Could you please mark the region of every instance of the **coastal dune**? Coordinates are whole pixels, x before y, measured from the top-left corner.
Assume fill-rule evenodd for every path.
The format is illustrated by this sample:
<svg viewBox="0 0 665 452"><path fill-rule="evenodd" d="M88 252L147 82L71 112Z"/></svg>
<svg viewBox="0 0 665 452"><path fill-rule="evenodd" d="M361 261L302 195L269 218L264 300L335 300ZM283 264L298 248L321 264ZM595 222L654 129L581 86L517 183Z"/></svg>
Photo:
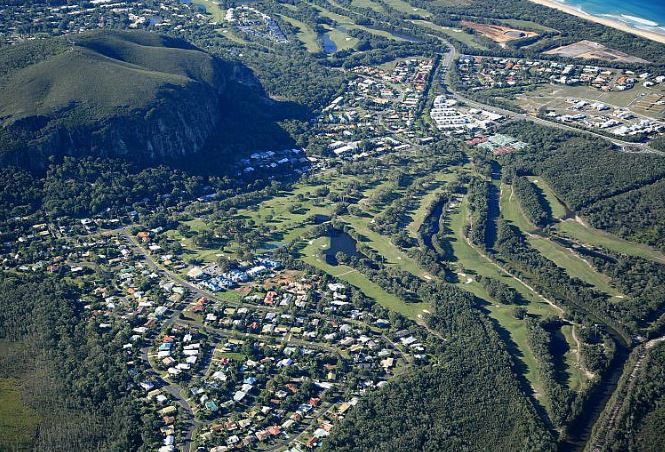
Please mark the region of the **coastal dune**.
<svg viewBox="0 0 665 452"><path fill-rule="evenodd" d="M553 8L572 15L594 22L645 38L661 43L665 44L665 34L656 33L652 31L635 28L624 22L612 18L595 16L580 10L575 7L560 2L555 0L528 0L534 3Z"/></svg>

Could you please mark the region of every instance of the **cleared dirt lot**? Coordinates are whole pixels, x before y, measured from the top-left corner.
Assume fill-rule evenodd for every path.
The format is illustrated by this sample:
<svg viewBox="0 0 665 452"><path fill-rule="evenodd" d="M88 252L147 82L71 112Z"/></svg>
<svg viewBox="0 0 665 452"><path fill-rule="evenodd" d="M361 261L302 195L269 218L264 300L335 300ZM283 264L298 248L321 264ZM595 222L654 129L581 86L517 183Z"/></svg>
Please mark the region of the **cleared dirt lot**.
<svg viewBox="0 0 665 452"><path fill-rule="evenodd" d="M504 44L516 40L538 36L538 33L492 24L483 24L467 21L461 21L461 24L474 30L497 43Z"/></svg>
<svg viewBox="0 0 665 452"><path fill-rule="evenodd" d="M599 43L587 40L583 40L576 43L560 47L543 53L545 54L556 55L573 58L588 59L598 59L608 61L616 61L630 63L649 63L648 61L632 56L620 51L609 48Z"/></svg>

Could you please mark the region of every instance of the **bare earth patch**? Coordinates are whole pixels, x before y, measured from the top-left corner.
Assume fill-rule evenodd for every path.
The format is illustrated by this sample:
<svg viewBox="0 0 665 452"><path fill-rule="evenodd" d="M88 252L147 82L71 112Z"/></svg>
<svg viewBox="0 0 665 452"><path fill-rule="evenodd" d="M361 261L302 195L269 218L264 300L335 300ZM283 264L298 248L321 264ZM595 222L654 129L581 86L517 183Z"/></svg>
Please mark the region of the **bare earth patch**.
<svg viewBox="0 0 665 452"><path fill-rule="evenodd" d="M550 55L558 55L566 57L585 59L596 59L608 61L615 61L629 63L650 63L650 62L640 58L632 56L620 51L606 47L602 44L596 42L585 40L575 43L550 50L544 53Z"/></svg>

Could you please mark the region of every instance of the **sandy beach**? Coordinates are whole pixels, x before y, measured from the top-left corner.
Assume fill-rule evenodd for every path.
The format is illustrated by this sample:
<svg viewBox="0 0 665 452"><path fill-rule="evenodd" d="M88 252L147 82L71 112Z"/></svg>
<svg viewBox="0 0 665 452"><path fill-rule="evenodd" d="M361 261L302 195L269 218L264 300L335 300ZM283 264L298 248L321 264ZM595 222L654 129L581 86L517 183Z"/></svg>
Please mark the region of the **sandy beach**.
<svg viewBox="0 0 665 452"><path fill-rule="evenodd" d="M569 5L553 0L529 0L535 3L557 9L572 15L607 26L658 42L665 44L665 35L645 30L634 28L623 22L603 17L597 17L579 10Z"/></svg>

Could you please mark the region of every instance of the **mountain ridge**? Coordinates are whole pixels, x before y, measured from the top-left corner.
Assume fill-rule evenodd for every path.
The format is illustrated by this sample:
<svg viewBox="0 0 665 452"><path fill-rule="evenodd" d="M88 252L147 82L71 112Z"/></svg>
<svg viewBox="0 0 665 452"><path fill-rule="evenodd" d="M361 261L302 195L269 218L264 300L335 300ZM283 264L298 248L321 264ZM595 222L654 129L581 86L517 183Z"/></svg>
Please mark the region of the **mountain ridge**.
<svg viewBox="0 0 665 452"><path fill-rule="evenodd" d="M75 38L54 38L52 43L23 44L22 48L0 51L0 61L9 66L0 83L0 143L0 166L15 165L38 170L43 169L51 156L58 158L65 155L77 156L128 157L139 163L166 162L178 160L202 150L224 116L224 107L221 100L232 73L230 65L182 41L146 32L99 31L80 35Z"/></svg>

